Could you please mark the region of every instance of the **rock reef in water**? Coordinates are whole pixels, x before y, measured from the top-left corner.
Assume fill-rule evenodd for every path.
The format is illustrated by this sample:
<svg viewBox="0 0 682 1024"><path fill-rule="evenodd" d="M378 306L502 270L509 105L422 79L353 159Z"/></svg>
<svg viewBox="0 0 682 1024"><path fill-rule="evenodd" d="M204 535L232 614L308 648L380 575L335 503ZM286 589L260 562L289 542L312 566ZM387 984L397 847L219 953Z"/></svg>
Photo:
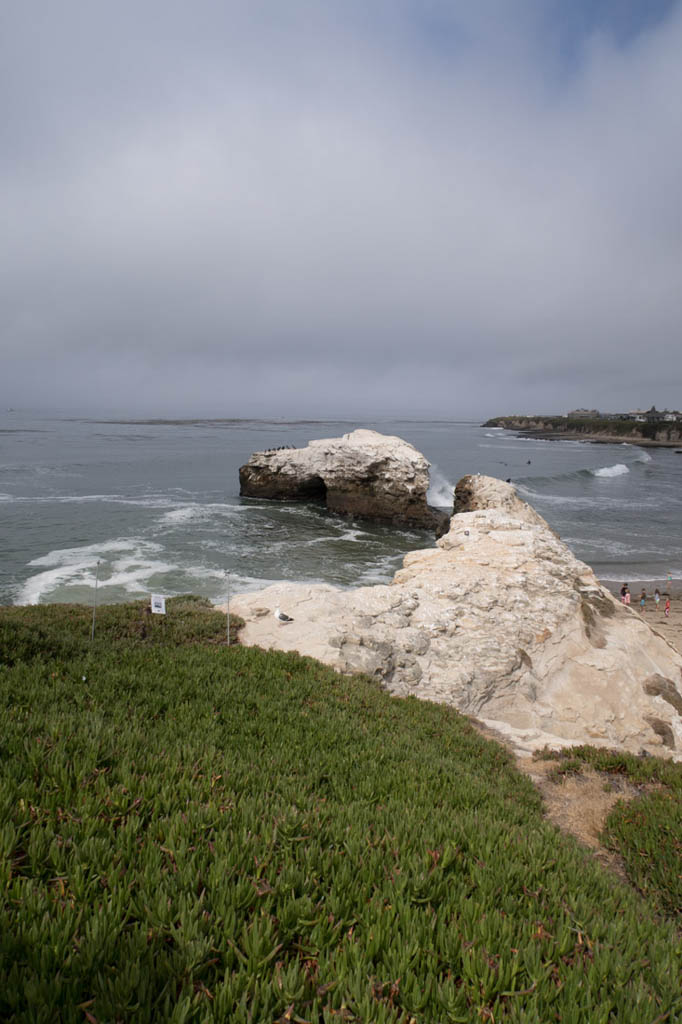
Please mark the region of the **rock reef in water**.
<svg viewBox="0 0 682 1024"><path fill-rule="evenodd" d="M383 435L372 430L358 429L339 438L313 440L304 448L256 452L240 470L240 494L244 496L284 500L317 500L325 503L330 511L419 527L443 533L450 516L427 505L430 464L416 448L398 437Z"/></svg>
<svg viewBox="0 0 682 1024"><path fill-rule="evenodd" d="M584 743L682 758L682 656L632 609L622 606L599 584L591 569L576 559L542 518L516 496L513 486L485 477L465 477L458 485L460 509L436 547L409 552L392 584L344 590L325 585L277 584L257 593L238 595L230 607L247 621L240 638L244 644L301 652L344 672L365 672L379 679L390 693L446 703L505 734L520 753L543 747ZM278 604L295 620L282 626L271 615Z"/></svg>

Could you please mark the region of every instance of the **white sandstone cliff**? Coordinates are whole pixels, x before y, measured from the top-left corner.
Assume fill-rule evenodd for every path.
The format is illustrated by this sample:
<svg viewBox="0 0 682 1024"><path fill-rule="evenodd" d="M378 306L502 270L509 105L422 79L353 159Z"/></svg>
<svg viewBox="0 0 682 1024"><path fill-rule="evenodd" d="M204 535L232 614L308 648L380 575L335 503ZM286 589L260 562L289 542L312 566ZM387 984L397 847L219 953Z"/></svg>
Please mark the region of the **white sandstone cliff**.
<svg viewBox="0 0 682 1024"><path fill-rule="evenodd" d="M453 516L449 532L433 547L408 553L392 584L347 590L321 585L281 584L235 598L230 609L247 621L240 638L244 644L301 652L344 672L364 671L380 679L390 693L447 703L506 734L520 752L551 744L587 743L682 757L682 657L633 610L622 606L598 582L590 568L577 560L537 513L517 498L513 486L485 477L466 477L458 484L459 506L471 509ZM279 604L295 621L278 623L272 613Z"/></svg>

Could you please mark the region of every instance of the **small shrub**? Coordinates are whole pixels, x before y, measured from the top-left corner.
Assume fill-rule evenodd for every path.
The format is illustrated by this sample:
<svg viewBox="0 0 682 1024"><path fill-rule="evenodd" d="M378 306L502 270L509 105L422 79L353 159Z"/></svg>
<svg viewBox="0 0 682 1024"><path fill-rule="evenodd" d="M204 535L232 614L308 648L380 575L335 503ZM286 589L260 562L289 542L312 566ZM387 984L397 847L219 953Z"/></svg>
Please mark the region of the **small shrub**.
<svg viewBox="0 0 682 1024"><path fill-rule="evenodd" d="M577 758L571 759L564 759L547 773L547 777L550 781L557 782L562 781L569 776L577 776L581 774L584 766L583 762Z"/></svg>

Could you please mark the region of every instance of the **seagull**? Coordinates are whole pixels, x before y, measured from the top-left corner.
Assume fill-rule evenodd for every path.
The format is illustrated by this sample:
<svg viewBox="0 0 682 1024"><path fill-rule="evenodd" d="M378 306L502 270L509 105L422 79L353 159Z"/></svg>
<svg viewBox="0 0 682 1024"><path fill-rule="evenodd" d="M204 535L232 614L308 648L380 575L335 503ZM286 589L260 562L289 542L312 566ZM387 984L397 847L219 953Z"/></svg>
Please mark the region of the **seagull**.
<svg viewBox="0 0 682 1024"><path fill-rule="evenodd" d="M289 616L280 610L278 605L275 610L274 615L277 620L282 623L288 623L294 621L292 617Z"/></svg>

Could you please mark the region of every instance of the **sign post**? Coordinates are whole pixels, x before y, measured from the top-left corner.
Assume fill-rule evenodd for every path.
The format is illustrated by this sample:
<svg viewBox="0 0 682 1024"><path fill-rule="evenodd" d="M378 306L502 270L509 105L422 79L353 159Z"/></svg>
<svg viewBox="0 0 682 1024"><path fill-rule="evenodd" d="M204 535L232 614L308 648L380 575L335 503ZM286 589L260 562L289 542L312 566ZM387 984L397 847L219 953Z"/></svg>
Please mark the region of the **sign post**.
<svg viewBox="0 0 682 1024"><path fill-rule="evenodd" d="M157 594L151 594L151 610L152 614L159 614L164 615L166 614L165 597Z"/></svg>
<svg viewBox="0 0 682 1024"><path fill-rule="evenodd" d="M91 633L91 642L94 641L96 617L97 596L98 578L98 573L100 564L100 560L98 559L96 564L95 587L93 605L93 613Z"/></svg>
<svg viewBox="0 0 682 1024"><path fill-rule="evenodd" d="M227 646L230 646L230 574L228 570L227 575Z"/></svg>

